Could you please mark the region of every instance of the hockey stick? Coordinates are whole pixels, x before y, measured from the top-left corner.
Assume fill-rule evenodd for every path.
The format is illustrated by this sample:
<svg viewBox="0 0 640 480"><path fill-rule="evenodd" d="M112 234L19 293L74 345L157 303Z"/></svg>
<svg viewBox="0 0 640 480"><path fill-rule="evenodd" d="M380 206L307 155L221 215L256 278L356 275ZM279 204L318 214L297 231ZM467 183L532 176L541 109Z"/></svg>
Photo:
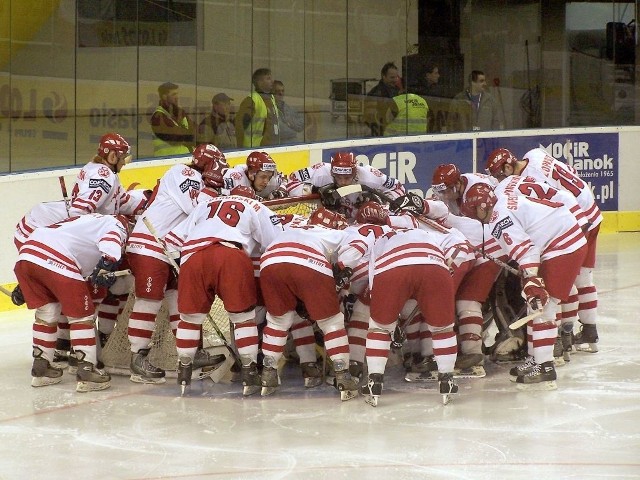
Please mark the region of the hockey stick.
<svg viewBox="0 0 640 480"><path fill-rule="evenodd" d="M526 324L530 321L535 319L541 316L543 312L542 309L540 310L534 311L534 312L530 314L515 321L508 326L512 330L516 330Z"/></svg>
<svg viewBox="0 0 640 480"><path fill-rule="evenodd" d="M65 180L64 176L60 176L58 177L60 185L60 186L66 209L68 217L70 217L70 200L68 196Z"/></svg>
<svg viewBox="0 0 640 480"><path fill-rule="evenodd" d="M168 259L170 264L174 269L177 275L179 274L180 268L175 259L170 256L165 242L159 237L156 229L149 219L146 216L141 219L147 227L157 243L163 250L163 252ZM205 317L209 320L220 339L232 356L237 365L241 367L240 359L226 339L224 335L208 312Z"/></svg>
<svg viewBox="0 0 640 480"><path fill-rule="evenodd" d="M0 292L10 297L12 296L12 292L11 292L5 288L1 286L0 287Z"/></svg>
<svg viewBox="0 0 640 480"><path fill-rule="evenodd" d="M311 201L320 199L320 194L311 194L307 195L294 197L286 197L278 199L266 200L261 203L267 207L276 206L280 206L285 207L291 204L291 205L307 201Z"/></svg>

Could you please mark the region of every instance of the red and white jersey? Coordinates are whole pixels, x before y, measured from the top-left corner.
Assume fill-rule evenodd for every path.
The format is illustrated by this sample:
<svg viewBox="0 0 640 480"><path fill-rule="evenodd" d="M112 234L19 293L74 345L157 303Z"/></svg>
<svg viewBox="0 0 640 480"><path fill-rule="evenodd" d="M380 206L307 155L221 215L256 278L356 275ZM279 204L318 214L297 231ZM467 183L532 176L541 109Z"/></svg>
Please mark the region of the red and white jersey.
<svg viewBox="0 0 640 480"><path fill-rule="evenodd" d="M587 225L587 219L585 213L579 205L576 198L568 192L564 190L559 190L555 188L548 183L537 181L530 177L526 177L512 175L505 179L494 189L497 196L510 195L523 195L531 199L548 200L561 203L567 206L578 222L581 228Z"/></svg>
<svg viewBox="0 0 640 480"><path fill-rule="evenodd" d="M405 230L397 230L379 238L373 248L372 258L373 262L373 268L370 272L370 287L372 288L376 275L397 267L422 264L426 264L439 266L449 271L443 252L436 244L431 233L418 229L409 229Z"/></svg>
<svg viewBox="0 0 640 480"><path fill-rule="evenodd" d="M330 163L319 163L314 165L291 173L286 188L290 197L305 195L305 184L314 187L320 187L334 183ZM359 184L370 188L379 192L389 199L395 199L405 194L406 192L403 185L396 179L388 176L376 168L369 166L362 166L358 165L355 180L355 184ZM348 218L355 218L355 205L359 200L361 193L354 193L346 196L341 199L341 205L345 208L345 212Z"/></svg>
<svg viewBox="0 0 640 480"><path fill-rule="evenodd" d="M91 274L102 256L107 255L117 260L121 258L123 246L127 237L127 229L115 216L95 214L88 214L75 217L53 225L36 229L20 249L18 259L30 262L61 275L78 280L82 280Z"/></svg>
<svg viewBox="0 0 640 480"><path fill-rule="evenodd" d="M314 270L326 275L333 277L332 263L336 263L338 250L345 241L347 234L344 230L336 230L317 225L309 225L296 228L289 228L277 237L267 248L261 258L260 265L261 270L268 266L273 264L288 263L300 265Z"/></svg>
<svg viewBox="0 0 640 480"><path fill-rule="evenodd" d="M460 180L463 186L461 197L453 201L449 201L441 197L437 192L435 193L436 197L444 202L452 215L461 215L460 207L466 199L466 194L473 185L480 183L486 184L493 188L497 185L497 180L489 175L476 173L464 173L460 175Z"/></svg>
<svg viewBox="0 0 640 480"><path fill-rule="evenodd" d="M247 175L248 166L245 164L240 164L232 168L229 168L224 175L224 184L221 191L222 195L229 195L231 191L234 188L238 186L245 186L254 189L251 181ZM280 172L276 171L264 189L259 192L255 192L258 197L265 199L267 199L272 192L287 182Z"/></svg>
<svg viewBox="0 0 640 480"><path fill-rule="evenodd" d="M547 200L531 199L522 195L503 195L498 198L489 222L492 237L496 238L511 259L516 261L522 270L533 267L539 267L540 262L549 259L574 252L587 243L575 217L564 204Z"/></svg>
<svg viewBox="0 0 640 480"><path fill-rule="evenodd" d="M463 216L449 215L446 220L445 226L454 228L461 232L471 245L476 248L475 252L476 258L476 265L489 261L487 257L483 256L482 251L488 255L494 257L506 256L507 253L501 246L495 238L491 236L491 231L488 225L484 225L480 221Z"/></svg>
<svg viewBox="0 0 640 480"><path fill-rule="evenodd" d="M199 204L188 218L169 232L165 238L168 247L181 251L181 264L186 263L192 254L214 243L221 243L242 248L249 257L256 250L262 251L280 235L282 235L283 229L278 216L261 202L241 196L234 195L215 198L206 203Z"/></svg>
<svg viewBox="0 0 640 480"><path fill-rule="evenodd" d="M70 212L70 216L84 215L88 213L113 214L123 214L128 215L133 214L138 210L143 207L145 203L135 202L128 192L124 190L117 175L107 166L101 163L90 162L82 168L78 174L72 193Z"/></svg>
<svg viewBox="0 0 640 480"><path fill-rule="evenodd" d="M14 238L16 245L21 245L27 240L36 228L50 225L65 220L68 216L64 201L55 201L53 202L44 202L37 205L30 210L20 221L16 226L16 230L14 234Z"/></svg>
<svg viewBox="0 0 640 480"><path fill-rule="evenodd" d="M339 247L337 261L347 267L352 268L353 273L350 279L350 293L361 294L369 284L369 275L371 252L376 240L388 233L394 231L393 227L370 224L356 224L348 227L344 230L347 235L345 239L345 243Z"/></svg>
<svg viewBox="0 0 640 480"><path fill-rule="evenodd" d="M557 189L566 191L573 195L584 212L587 222L591 224L589 230L593 229L602 222L603 218L594 196L593 192L590 186L580 178L573 168L564 163L557 160L551 156L542 148L535 148L526 153L522 159L528 162L526 166L520 173L521 176L528 176L539 182L546 182Z"/></svg>
<svg viewBox="0 0 640 480"><path fill-rule="evenodd" d="M438 246L443 253L447 262L450 267L458 267L463 263L469 261L475 261L476 255L467 243L467 239L461 232L454 228L445 228L439 229L432 226L425 222L421 222L414 216L410 214L405 214L401 215L393 215L389 216L390 223L393 227L407 229L418 228L430 234L431 240L434 244Z"/></svg>
<svg viewBox="0 0 640 480"><path fill-rule="evenodd" d="M156 230L158 237L162 238L171 230L187 218L194 210L198 203L203 185L201 174L196 170L187 165L177 164L170 168L161 178L150 203L144 213L143 217L148 219ZM127 252L157 258L169 264L169 261L164 253L162 248L157 242L141 218L139 218L129 238L126 249Z"/></svg>

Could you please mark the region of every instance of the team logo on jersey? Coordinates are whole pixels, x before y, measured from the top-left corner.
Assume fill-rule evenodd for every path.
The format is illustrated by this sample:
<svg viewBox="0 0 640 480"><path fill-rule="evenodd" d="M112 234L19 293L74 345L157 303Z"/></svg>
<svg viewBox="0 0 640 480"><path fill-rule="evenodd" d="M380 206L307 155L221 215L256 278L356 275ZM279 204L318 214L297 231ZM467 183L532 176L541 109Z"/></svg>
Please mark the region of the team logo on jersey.
<svg viewBox="0 0 640 480"><path fill-rule="evenodd" d="M380 170L373 168L372 167L370 171L374 176L381 177L384 175Z"/></svg>
<svg viewBox="0 0 640 480"><path fill-rule="evenodd" d="M106 180L102 179L90 179L89 182L89 187L92 189L100 189L104 191L105 193L109 193L111 188L111 185Z"/></svg>
<svg viewBox="0 0 640 480"><path fill-rule="evenodd" d="M230 175L231 178L235 180L241 180L242 176L242 173L240 172L232 172Z"/></svg>
<svg viewBox="0 0 640 480"><path fill-rule="evenodd" d="M234 182L232 178L226 177L228 178L224 178L224 188L228 190L232 190L234 187Z"/></svg>
<svg viewBox="0 0 640 480"><path fill-rule="evenodd" d="M201 186L200 182L197 181L192 179L185 179L179 186L180 189L182 193L186 192L190 189L194 189L198 191L199 191Z"/></svg>
<svg viewBox="0 0 640 480"><path fill-rule="evenodd" d="M270 216L271 223L274 225L277 225L282 223L280 217L277 215L272 215L274 216Z"/></svg>
<svg viewBox="0 0 640 480"><path fill-rule="evenodd" d="M192 177L196 174L195 173L190 167L186 167L182 172L182 175L186 177Z"/></svg>
<svg viewBox="0 0 640 480"><path fill-rule="evenodd" d="M101 166L98 171L98 174L103 177L106 178L110 176L111 174L112 173L110 169L105 166Z"/></svg>
<svg viewBox="0 0 640 480"><path fill-rule="evenodd" d="M395 183L395 179L391 177L387 177L387 180L383 183L383 187L388 188L386 189L391 189L393 188Z"/></svg>
<svg viewBox="0 0 640 480"><path fill-rule="evenodd" d="M501 236L504 230L514 225L513 221L510 217L506 217L498 222L492 231L491 234L494 238L499 239Z"/></svg>

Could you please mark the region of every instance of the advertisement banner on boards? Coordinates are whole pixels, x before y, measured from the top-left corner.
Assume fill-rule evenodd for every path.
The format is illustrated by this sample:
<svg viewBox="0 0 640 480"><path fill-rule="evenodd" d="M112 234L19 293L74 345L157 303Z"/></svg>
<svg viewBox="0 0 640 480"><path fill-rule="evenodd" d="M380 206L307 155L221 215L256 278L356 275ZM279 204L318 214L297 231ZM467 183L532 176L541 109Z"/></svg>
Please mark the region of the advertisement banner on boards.
<svg viewBox="0 0 640 480"><path fill-rule="evenodd" d="M481 139L477 139L477 148L478 170L483 171L488 154L496 148L506 148L513 152L518 158L522 158L529 150L541 147L556 159L568 164L576 169L581 178L590 186L600 209L604 211L618 211L618 169L619 137L617 133L591 133L569 134L565 133L560 135L543 135L532 137L504 137Z"/></svg>
<svg viewBox="0 0 640 480"><path fill-rule="evenodd" d="M357 160L360 165L369 165L378 169L384 173L399 180L408 191L412 191L423 196L431 186L433 170L440 164L447 163L455 163L462 172L471 172L473 163L473 143L471 139L466 140L456 140L425 142L364 146L355 146L348 149L356 155ZM335 152L347 150L347 149L327 149L322 152L322 162L330 162L331 157Z"/></svg>

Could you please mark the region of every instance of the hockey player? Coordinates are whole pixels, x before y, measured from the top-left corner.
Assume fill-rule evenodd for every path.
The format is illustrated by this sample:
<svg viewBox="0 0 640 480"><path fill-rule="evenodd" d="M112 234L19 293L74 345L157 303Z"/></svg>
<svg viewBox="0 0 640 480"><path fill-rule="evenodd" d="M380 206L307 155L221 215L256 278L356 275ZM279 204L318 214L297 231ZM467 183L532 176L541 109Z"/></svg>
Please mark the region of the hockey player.
<svg viewBox="0 0 640 480"><path fill-rule="evenodd" d="M370 198L361 193L351 193L341 197L336 194L336 188L359 184L373 194L377 191L386 199L394 199L405 193L404 187L398 180L388 176L377 169L370 166L362 166L358 165L354 154L350 152L336 152L332 157L330 163L319 163L291 173L286 188L290 196L297 196L319 192L324 206L330 209L338 211L350 220L355 218L359 204Z"/></svg>
<svg viewBox="0 0 640 480"><path fill-rule="evenodd" d="M541 311L540 316L529 322L528 331L532 337L533 355L524 363L510 371L520 389L557 389L553 355L553 348L557 336L556 311L561 300L566 300L586 254L586 240L575 217L564 204L548 200L532 199L518 195L504 195L499 198L489 186L479 184L471 187L462 206L463 213L490 226L492 235L508 253L509 258L517 262L522 273L523 293L532 312Z"/></svg>
<svg viewBox="0 0 640 480"><path fill-rule="evenodd" d="M423 313L432 335L434 357L438 367L439 388L445 404L449 401L450 394L457 393L458 388L452 379L457 351L456 335L454 331L454 295L452 279L442 251L434 243L429 233L418 229L409 229L382 236L376 243L372 251L373 277L370 281L371 293L371 315L366 343L367 364L369 373L367 383L363 388L368 403L376 407L383 388L383 377L391 342L391 335L397 324L398 317L408 299L414 299ZM389 292L395 292L390 297Z"/></svg>
<svg viewBox="0 0 640 480"><path fill-rule="evenodd" d="M283 230L278 217L267 207L257 201L244 196L234 195L227 197L221 196L208 202L199 204L190 216L167 235L168 245L180 249L181 270L178 291L178 308L180 315L176 336L176 344L179 356L178 375L178 384L185 387L190 384L195 355L201 338L201 326L213 303L216 295L220 297L233 325L234 338L242 368L243 395L247 396L258 392L261 387L257 366L258 344L258 334L255 308L257 301L253 267L249 254L257 248L263 249L277 238Z"/></svg>
<svg viewBox="0 0 640 480"><path fill-rule="evenodd" d="M471 186L477 183L485 183L491 186L497 185L496 181L488 175L483 174L469 173L462 174L455 164L440 164L434 171L432 178L432 189L436 197L445 203L450 213L454 215L461 215L460 211L460 207L464 199L465 193Z"/></svg>
<svg viewBox="0 0 640 480"><path fill-rule="evenodd" d="M163 248L151 233L144 220L140 218L136 224L130 237L126 249L130 265L135 278L135 291L136 299L129 319L128 336L131 345L132 357L130 366L131 372L131 381L139 383L163 383L165 374L163 370L151 364L148 358L151 340L155 327L156 318L160 310L163 298L167 300L171 330L175 334L179 320L177 301L177 277ZM161 178L150 203L143 216L155 228L157 236L161 238L189 216L195 208L201 195L206 199L210 197L201 193L203 186L215 190L222 187L224 173L228 166L225 156L213 145L201 144L193 152L190 165L178 164L170 168ZM203 348L197 350L194 363L194 368L213 366L223 360L218 356L211 358Z"/></svg>
<svg viewBox="0 0 640 480"><path fill-rule="evenodd" d="M91 214L72 218L49 227L36 229L21 248L14 271L21 286L29 309L36 309L33 331L33 349L32 386L37 387L61 382L62 371L51 367L57 336L57 323L61 310L65 312L71 329L71 343L78 361L76 391L81 392L107 389L110 385L110 376L97 368L96 336L94 330L94 307L88 285L84 277L89 277L95 286L110 286L116 279L107 273L114 271L118 264L128 232L127 221L121 216L116 217Z"/></svg>
<svg viewBox="0 0 640 480"><path fill-rule="evenodd" d="M336 291L346 283L352 271L348 268L336 263L337 252L347 237L343 230L347 225L343 216L321 207L311 215L307 225L301 228L291 228L280 235L269 246L261 258L261 283L267 311L267 324L263 333L264 368L262 374L262 395L268 395L274 392L278 385L277 364L283 353L288 331L292 326L297 304L303 302L311 320L315 322L323 333L326 351L333 363L336 376L336 388L341 392L341 400L345 401L356 397L358 387L349 374L349 348L347 334Z"/></svg>
<svg viewBox="0 0 640 480"><path fill-rule="evenodd" d="M288 196L287 190L285 188L285 179L276 167L276 163L268 153L260 151L254 151L249 154L245 164L241 164L227 170L224 176L224 185L222 191L223 194L228 195L234 187L243 186L252 188L260 199L273 199L282 198Z"/></svg>
<svg viewBox="0 0 640 480"><path fill-rule="evenodd" d="M584 262L576 279L578 302L578 316L583 327L574 340L575 345L589 344L579 350L595 353L597 349L598 334L596 325L597 321L597 290L593 280L593 271L595 264L597 237L603 217L598 207L591 187L581 179L574 169L552 157L542 148L535 148L526 153L522 160L518 160L513 153L506 149L500 148L493 151L488 157L486 167L489 173L500 181L510 175L528 176L537 181L548 183L557 189L567 191L573 195L584 212L588 225L584 228L588 246L588 250Z"/></svg>

